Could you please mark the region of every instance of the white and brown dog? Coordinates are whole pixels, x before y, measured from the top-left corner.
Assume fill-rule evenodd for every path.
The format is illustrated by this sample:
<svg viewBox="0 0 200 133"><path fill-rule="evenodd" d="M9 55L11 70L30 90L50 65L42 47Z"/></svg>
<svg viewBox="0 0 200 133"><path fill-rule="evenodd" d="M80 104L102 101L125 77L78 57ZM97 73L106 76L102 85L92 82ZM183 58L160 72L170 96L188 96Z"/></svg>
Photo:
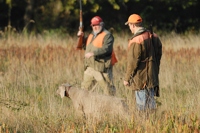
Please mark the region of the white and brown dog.
<svg viewBox="0 0 200 133"><path fill-rule="evenodd" d="M62 97L61 98L65 97L65 96L70 98L72 100L75 110L83 115L87 118L91 117L100 118L104 115L115 116L116 116L119 118L125 119L129 119L128 107L124 100L124 99L113 96L104 95L93 92L89 92L89 91L83 89L79 89L75 87L73 87L69 84L66 83L59 86L57 93L58 94Z"/></svg>

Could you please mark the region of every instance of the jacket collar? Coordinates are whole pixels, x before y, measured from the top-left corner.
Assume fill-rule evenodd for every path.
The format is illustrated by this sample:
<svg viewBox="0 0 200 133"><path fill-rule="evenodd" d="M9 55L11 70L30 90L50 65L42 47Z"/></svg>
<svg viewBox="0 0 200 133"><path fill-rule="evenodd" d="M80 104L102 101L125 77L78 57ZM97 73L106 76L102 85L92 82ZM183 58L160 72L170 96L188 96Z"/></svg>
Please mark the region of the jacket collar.
<svg viewBox="0 0 200 133"><path fill-rule="evenodd" d="M147 29L143 27L142 27L138 29L130 39L130 40L135 37L147 31Z"/></svg>

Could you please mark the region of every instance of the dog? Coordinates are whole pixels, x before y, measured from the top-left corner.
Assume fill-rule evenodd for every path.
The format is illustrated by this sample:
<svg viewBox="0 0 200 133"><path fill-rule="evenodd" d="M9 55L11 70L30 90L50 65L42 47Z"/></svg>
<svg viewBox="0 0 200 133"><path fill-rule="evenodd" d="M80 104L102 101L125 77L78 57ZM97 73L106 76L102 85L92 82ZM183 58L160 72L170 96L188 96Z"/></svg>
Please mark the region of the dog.
<svg viewBox="0 0 200 133"><path fill-rule="evenodd" d="M116 118L117 115L117 117L123 119L128 119L129 117L129 113L127 104L126 104L124 99L113 96L106 95L100 94L94 92L88 91L84 89L80 89L72 86L70 84L66 83L59 86L57 92L61 97L62 98L67 97L71 99L74 107L77 113L78 113L86 118L100 118L104 115L114 116L112 117Z"/></svg>

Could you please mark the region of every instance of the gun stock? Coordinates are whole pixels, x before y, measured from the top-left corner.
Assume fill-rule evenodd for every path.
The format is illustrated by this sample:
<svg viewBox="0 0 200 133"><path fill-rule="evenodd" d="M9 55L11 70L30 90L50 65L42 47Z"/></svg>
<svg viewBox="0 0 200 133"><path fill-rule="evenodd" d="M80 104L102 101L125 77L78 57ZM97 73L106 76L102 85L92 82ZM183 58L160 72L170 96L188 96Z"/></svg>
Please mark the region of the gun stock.
<svg viewBox="0 0 200 133"><path fill-rule="evenodd" d="M155 53L155 47L153 35L153 30L152 23L149 28L151 35L151 40L154 51L154 55ZM155 87L154 88L154 92L156 97L160 97L160 94L159 85ZM158 60L156 56L155 55L156 59L156 65L158 61Z"/></svg>
<svg viewBox="0 0 200 133"><path fill-rule="evenodd" d="M82 50L83 46L84 36L82 35L78 37L78 41L76 49L78 50Z"/></svg>

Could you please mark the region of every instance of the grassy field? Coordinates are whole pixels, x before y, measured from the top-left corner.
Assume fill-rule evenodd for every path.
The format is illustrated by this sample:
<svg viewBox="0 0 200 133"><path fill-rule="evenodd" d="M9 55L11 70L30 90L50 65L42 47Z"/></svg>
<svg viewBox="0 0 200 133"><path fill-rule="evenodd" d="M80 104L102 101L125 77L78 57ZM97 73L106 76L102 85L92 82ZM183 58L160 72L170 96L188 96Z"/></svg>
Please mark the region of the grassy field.
<svg viewBox="0 0 200 133"><path fill-rule="evenodd" d="M121 121L117 119L111 119L108 118L101 122L96 122L92 123L77 117L75 113L70 99L66 98L62 99L55 94L55 92L60 84L68 82L79 88L83 75L83 57L84 51L79 51L75 50L77 38L66 35L61 37L57 35L47 33L41 36L29 36L11 33L9 34L1 33L0 44L0 133L81 133L85 132L114 133L145 133L184 133L199 133L200 131L200 80L200 35L188 35L186 36L174 34L163 35L160 37L163 44L163 53L160 70L160 86L161 96L156 99L158 104L156 115L147 119L133 114L131 121ZM123 34L115 34L115 44L114 48L119 62L114 67L113 71L114 77L114 83L117 89L117 97L125 97L131 110L134 111L134 97L129 89L123 86L123 78L126 67L126 53L128 36Z"/></svg>

